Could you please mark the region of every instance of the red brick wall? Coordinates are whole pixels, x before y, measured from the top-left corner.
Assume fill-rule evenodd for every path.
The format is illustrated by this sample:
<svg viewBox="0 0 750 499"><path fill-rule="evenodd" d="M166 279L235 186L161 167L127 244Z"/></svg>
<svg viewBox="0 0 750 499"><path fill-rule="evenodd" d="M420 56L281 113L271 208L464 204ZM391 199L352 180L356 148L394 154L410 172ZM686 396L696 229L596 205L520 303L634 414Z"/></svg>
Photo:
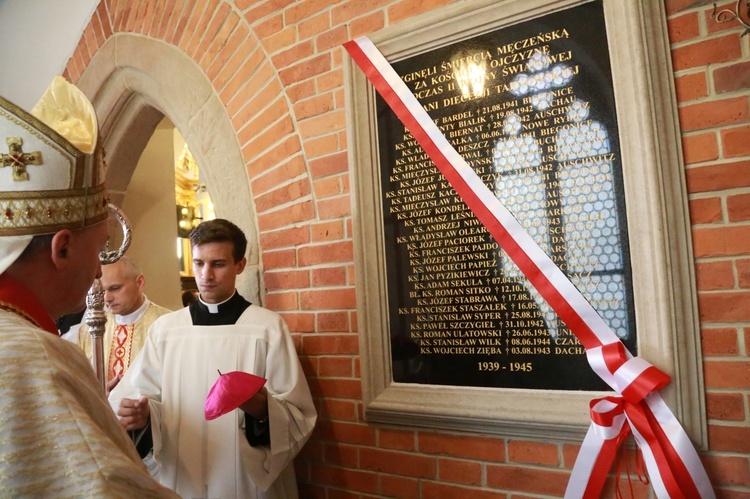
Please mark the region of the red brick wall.
<svg viewBox="0 0 750 499"><path fill-rule="evenodd" d="M320 414L317 430L296 465L304 497L335 498L366 497L457 497L486 498L562 495L579 445L526 441L488 436L376 427L363 422L353 263L350 185L345 118L341 43L450 2L446 0L234 0L102 0L64 73L75 83L102 44L116 32L138 33L177 46L203 69L226 108L243 151L259 227L267 306L283 314L294 334ZM706 381L710 450L702 455L712 481L722 497L750 497L750 228L750 36L740 38L743 28L738 23L716 24L707 1L665 0L671 41L693 231ZM635 496L646 497L650 488L634 480ZM613 495L614 480L609 481L608 495Z"/></svg>
<svg viewBox="0 0 750 499"><path fill-rule="evenodd" d="M750 470L748 466L750 451L750 361L750 166L750 63L749 36L740 37L745 30L738 22L718 23L711 17L713 6L708 2L668 0L666 5L681 129L692 225L704 362L706 398L709 423L709 451L703 458L714 484L725 497L746 497L750 492ZM735 8L736 1L718 2L718 8Z"/></svg>

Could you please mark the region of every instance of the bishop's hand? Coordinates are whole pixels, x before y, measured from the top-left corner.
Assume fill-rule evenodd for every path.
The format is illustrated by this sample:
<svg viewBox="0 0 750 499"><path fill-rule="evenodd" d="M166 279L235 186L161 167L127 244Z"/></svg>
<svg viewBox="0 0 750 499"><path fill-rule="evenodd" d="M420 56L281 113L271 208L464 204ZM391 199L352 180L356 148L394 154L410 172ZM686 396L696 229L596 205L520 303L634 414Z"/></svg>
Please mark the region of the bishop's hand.
<svg viewBox="0 0 750 499"><path fill-rule="evenodd" d="M140 429L144 428L148 424L150 416L150 409L147 397L143 397L139 400L125 398L121 400L117 413L121 426L128 431Z"/></svg>

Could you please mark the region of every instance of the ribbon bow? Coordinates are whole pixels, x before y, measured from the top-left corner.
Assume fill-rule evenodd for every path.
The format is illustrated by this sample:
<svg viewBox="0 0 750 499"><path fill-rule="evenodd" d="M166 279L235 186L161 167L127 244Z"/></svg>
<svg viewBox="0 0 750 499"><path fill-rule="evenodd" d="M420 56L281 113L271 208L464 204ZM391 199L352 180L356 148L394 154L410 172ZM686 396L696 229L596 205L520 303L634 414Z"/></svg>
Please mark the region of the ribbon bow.
<svg viewBox="0 0 750 499"><path fill-rule="evenodd" d="M670 377L640 357L632 357L620 342L586 350L591 367L621 395L592 400L590 404L591 423L574 466L565 496L569 498L577 497L592 498L599 497L620 445L631 432L641 451L655 490L659 497L682 497L691 498L714 496L707 479L702 484L691 475L688 466L696 463L685 462L684 457L698 456L693 452L681 457L676 447L689 443L676 420L657 392L670 382Z"/></svg>

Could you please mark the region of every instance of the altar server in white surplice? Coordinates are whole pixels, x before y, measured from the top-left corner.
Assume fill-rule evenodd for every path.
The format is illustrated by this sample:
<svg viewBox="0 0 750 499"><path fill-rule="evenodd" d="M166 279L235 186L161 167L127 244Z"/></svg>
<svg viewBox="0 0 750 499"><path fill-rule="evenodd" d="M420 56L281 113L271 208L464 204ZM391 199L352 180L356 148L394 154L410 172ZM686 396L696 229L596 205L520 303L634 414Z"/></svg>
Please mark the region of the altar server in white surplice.
<svg viewBox="0 0 750 499"><path fill-rule="evenodd" d="M110 396L110 402L126 430L140 430L137 438L145 441L152 437L158 480L184 497L208 497L297 498L293 460L312 432L316 419L316 411L288 329L278 314L247 302L235 289L236 278L245 268L246 237L237 226L225 220L213 220L201 223L190 234L194 271L201 298L188 307L160 317L152 326L143 349ZM241 371L267 378L265 387L236 410L210 421L205 420L204 405L207 394L219 376L219 372Z"/></svg>

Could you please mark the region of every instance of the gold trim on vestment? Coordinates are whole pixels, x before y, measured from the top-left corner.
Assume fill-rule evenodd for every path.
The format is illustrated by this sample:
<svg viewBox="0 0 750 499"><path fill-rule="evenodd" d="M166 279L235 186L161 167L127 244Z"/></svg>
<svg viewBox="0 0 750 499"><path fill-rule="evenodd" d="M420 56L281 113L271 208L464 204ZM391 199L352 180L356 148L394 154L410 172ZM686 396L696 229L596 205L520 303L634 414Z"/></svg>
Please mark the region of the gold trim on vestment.
<svg viewBox="0 0 750 499"><path fill-rule="evenodd" d="M30 131L37 132L33 134L48 143L52 141L77 159L77 161L81 161L85 158L85 154L77 148L60 134L43 122L18 106L0 96L0 109L5 109L17 118L19 118L33 127ZM44 135L39 136L39 132Z"/></svg>
<svg viewBox="0 0 750 499"><path fill-rule="evenodd" d="M61 155L68 164L69 185L67 189L2 192L0 196L0 237L11 236L48 234L64 229L77 229L93 225L107 219L109 201L99 169L104 167L104 152L100 144L90 156L82 152L56 131L37 118L6 99L0 97L0 117L9 121L22 128ZM87 164L90 160L91 176L89 181L95 185L85 188Z"/></svg>
<svg viewBox="0 0 750 499"><path fill-rule="evenodd" d="M0 309L13 313L25 319L38 328L43 328L30 314L18 307L9 303L0 300Z"/></svg>
<svg viewBox="0 0 750 499"><path fill-rule="evenodd" d="M52 233L64 229L77 229L92 225L108 219L108 197L104 184L90 189L43 191L27 191L4 193L0 201L0 236L34 235Z"/></svg>
<svg viewBox="0 0 750 499"><path fill-rule="evenodd" d="M74 178L72 188L81 188L83 185L83 177L82 173L85 173L85 155L73 146L68 144L75 152L66 153L65 147L60 147L61 144L56 143L52 137L46 137L43 133L33 127L34 123L30 124L14 114L10 114L4 109L0 101L0 117L3 117L21 127L51 148L57 150L68 163L70 171L68 173L69 178ZM34 117L28 114L28 117L32 118ZM53 129L46 127L51 131ZM34 118L39 124L39 121Z"/></svg>

